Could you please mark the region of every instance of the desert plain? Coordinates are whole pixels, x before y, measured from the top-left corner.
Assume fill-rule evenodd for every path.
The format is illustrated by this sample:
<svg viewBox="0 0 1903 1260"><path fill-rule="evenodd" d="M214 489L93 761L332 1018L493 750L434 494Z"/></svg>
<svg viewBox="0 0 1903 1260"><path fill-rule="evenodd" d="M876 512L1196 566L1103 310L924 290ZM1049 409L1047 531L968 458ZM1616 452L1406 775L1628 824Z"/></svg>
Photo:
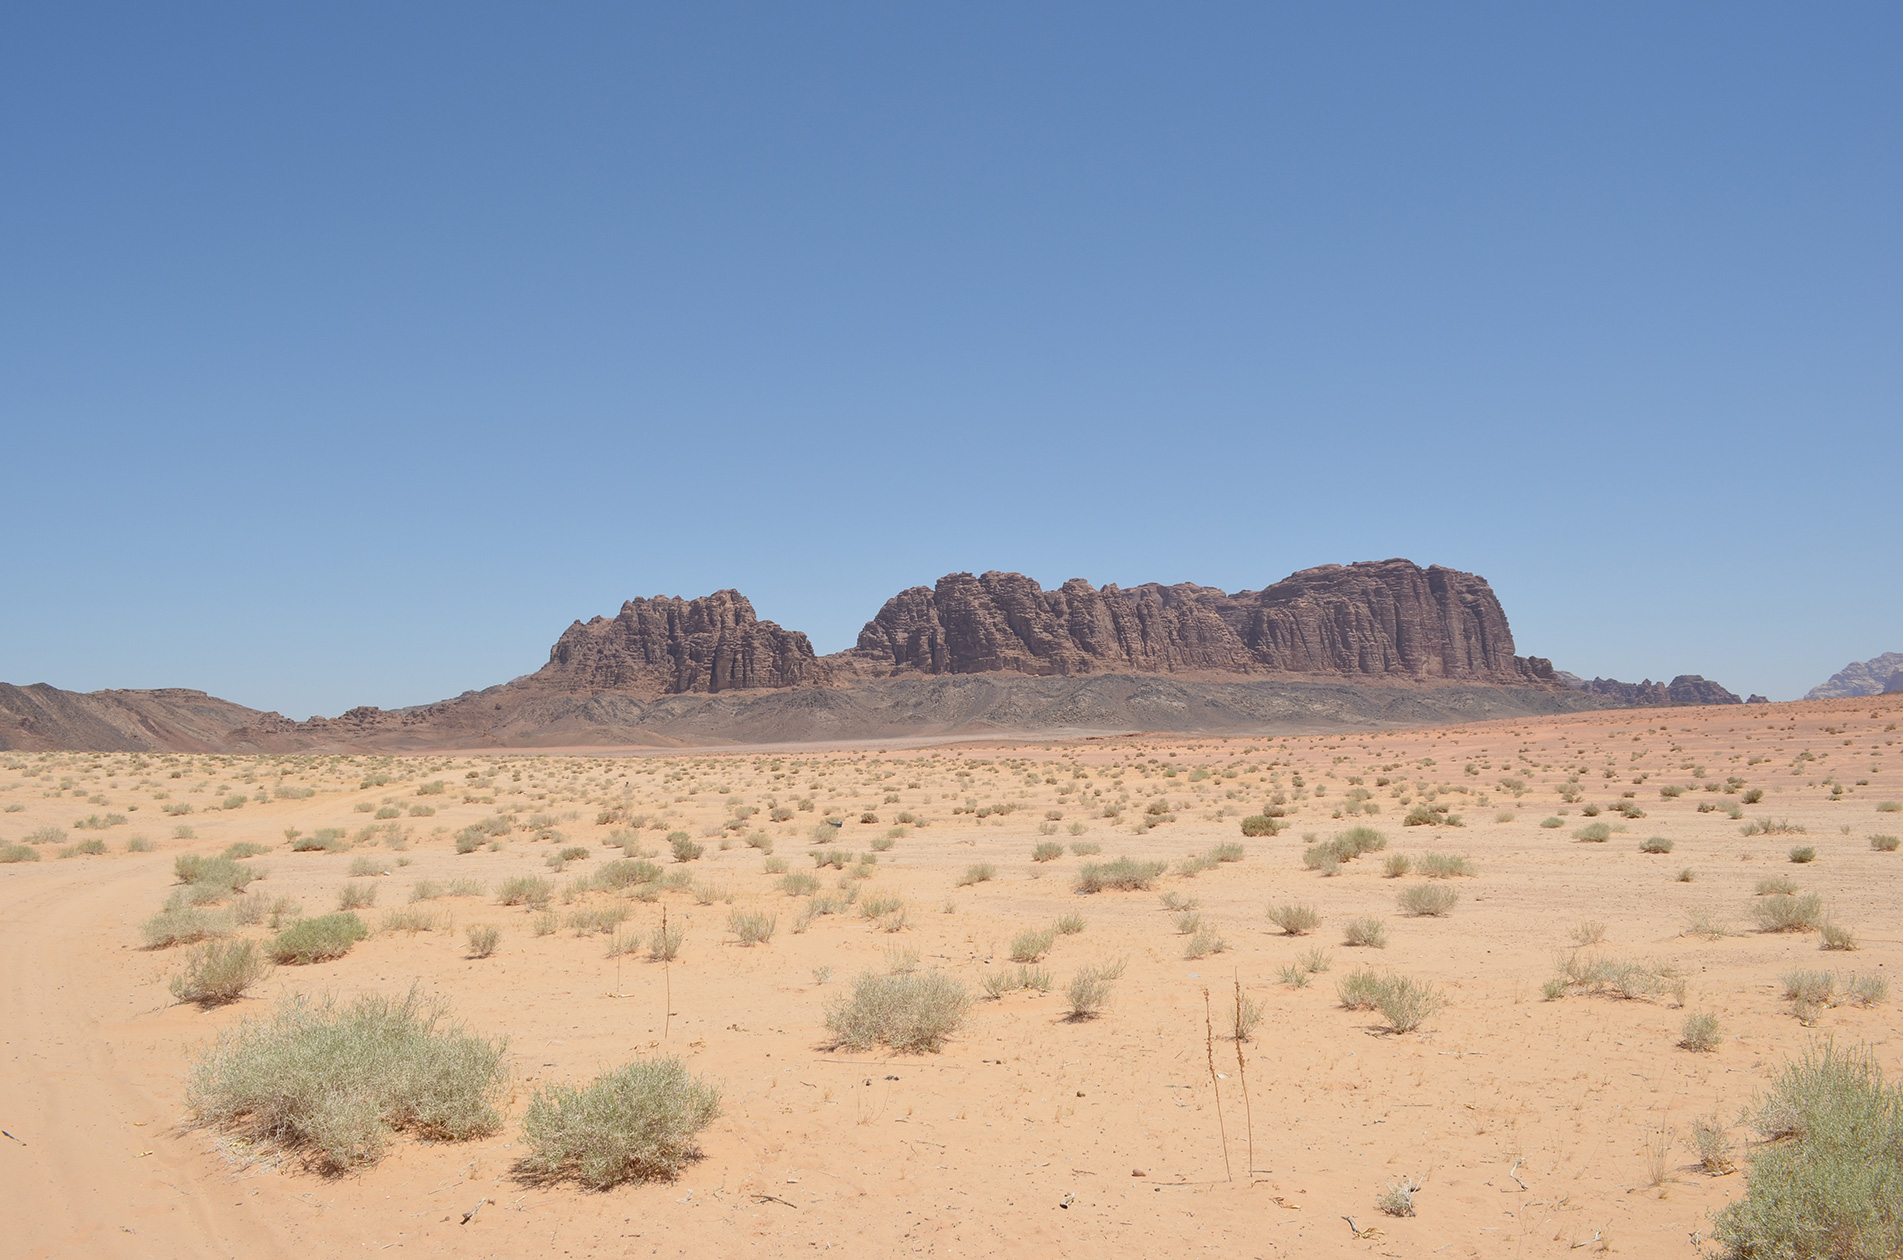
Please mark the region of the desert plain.
<svg viewBox="0 0 1903 1260"><path fill-rule="evenodd" d="M1741 1185L1756 1136L1739 1116L1783 1064L1826 1039L1868 1047L1892 1077L1898 1070L1896 975L1903 858L1879 838L1903 831L1902 696L1829 701L1606 711L1418 729L1202 739L1145 735L843 747L385 755L0 754L0 842L35 854L0 866L0 1184L6 1256L1010 1256L1693 1256ZM294 996L402 995L415 988L479 1035L506 1038L510 1079L500 1129L466 1142L397 1135L378 1161L325 1173L302 1151L194 1119L185 1092L190 1067L224 1032ZM720 1091L720 1109L679 1176L594 1190L524 1174L521 1113L536 1089L669 1054ZM247 915L234 898L203 907L236 940L353 902L372 934L332 961L277 967L239 1001L210 1007L176 1001L169 986L192 946L149 947L143 928L176 889L175 859L258 845ZM970 1010L938 1052L847 1051L829 1037L825 1014L860 974L937 970L968 989ZM1424 984L1445 1004L1410 1032L1340 1000L1339 983L1365 968ZM1835 933L1760 930L1761 886L1782 879L1817 897ZM1078 892L1083 867L1124 857L1165 866L1143 889ZM1080 969L1115 972L1101 1010L1077 1018L1064 992ZM1801 970L1833 972L1833 1000L1793 1004L1784 978ZM662 879L607 888L590 873L623 859L654 862ZM1337 863L1314 850L1360 826L1385 845ZM1404 914L1402 897L1425 886L1458 894L1444 914ZM665 915L684 935L671 962L643 946ZM1315 928L1290 935L1267 916L1281 905L1313 908ZM767 915L771 938L745 945L733 929L740 915ZM1246 1041L1234 1039L1237 994L1262 1012ZM1376 919L1383 946L1345 944L1345 928ZM1025 965L1050 985L986 992ZM1396 1184L1415 1186L1411 1216L1381 1210ZM1702 1050L1681 1045L1696 1016L1716 1019ZM469 928L498 928L494 953L475 957ZM1241 820L1263 816L1278 833L1245 835ZM1010 960L1027 933L1035 962Z"/></svg>

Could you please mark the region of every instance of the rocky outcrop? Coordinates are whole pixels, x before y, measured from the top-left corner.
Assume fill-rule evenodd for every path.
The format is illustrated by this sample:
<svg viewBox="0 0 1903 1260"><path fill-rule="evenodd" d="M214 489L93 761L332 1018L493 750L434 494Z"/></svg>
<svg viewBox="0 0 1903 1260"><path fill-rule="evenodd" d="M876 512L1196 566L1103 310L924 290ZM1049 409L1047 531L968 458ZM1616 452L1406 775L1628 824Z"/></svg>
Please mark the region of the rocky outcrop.
<svg viewBox="0 0 1903 1260"><path fill-rule="evenodd" d="M731 589L690 600L670 596L628 600L615 617L573 623L552 648L548 663L527 681L569 692L606 692L651 696L797 686L814 680L818 673L816 658L806 635L758 618L748 599Z"/></svg>
<svg viewBox="0 0 1903 1260"><path fill-rule="evenodd" d="M1851 663L1827 680L1806 693L1805 699L1831 699L1858 696L1871 696L1885 693L1896 674L1903 671L1903 653L1887 652L1867 661Z"/></svg>
<svg viewBox="0 0 1903 1260"><path fill-rule="evenodd" d="M221 751L229 748L232 732L250 727L290 729L294 724L279 714L256 711L191 689L112 690L78 693L39 683L21 687L0 682L0 750Z"/></svg>
<svg viewBox="0 0 1903 1260"><path fill-rule="evenodd" d="M861 632L851 663L886 673L964 674L996 672L1066 676L1113 673L1164 674L1283 674L1551 683L1550 662L1517 657L1504 613L1485 578L1437 566L1425 569L1399 559L1306 569L1263 590L1232 593L1191 584L1094 587L1076 578L1049 592L1019 573L953 574L894 596Z"/></svg>
<svg viewBox="0 0 1903 1260"><path fill-rule="evenodd" d="M1669 684L1648 679L1636 684L1605 678L1595 678L1589 681L1561 670L1556 677L1570 688L1634 707L1661 707L1677 705L1713 705L1746 703L1742 699L1719 684L1697 675L1677 675ZM1752 697L1755 702L1763 702L1762 697Z"/></svg>

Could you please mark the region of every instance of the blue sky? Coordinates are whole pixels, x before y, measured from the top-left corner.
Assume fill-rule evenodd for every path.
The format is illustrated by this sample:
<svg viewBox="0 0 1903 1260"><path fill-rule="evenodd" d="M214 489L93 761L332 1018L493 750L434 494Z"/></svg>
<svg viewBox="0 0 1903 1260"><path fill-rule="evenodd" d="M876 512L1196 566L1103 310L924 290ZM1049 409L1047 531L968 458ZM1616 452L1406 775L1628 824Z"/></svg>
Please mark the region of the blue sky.
<svg viewBox="0 0 1903 1260"><path fill-rule="evenodd" d="M1520 648L1590 677L1700 674L1790 699L1849 661L1903 648L1899 544L1903 11L1893 6L765 6L231 5L10 6L0 26L0 437L6 457L0 679L81 688L186 685L293 715L423 702L534 670L569 620L613 612L627 596L735 588L824 651L846 647L887 595L958 569L1256 588L1309 565L1400 556L1484 573L1504 600Z"/></svg>

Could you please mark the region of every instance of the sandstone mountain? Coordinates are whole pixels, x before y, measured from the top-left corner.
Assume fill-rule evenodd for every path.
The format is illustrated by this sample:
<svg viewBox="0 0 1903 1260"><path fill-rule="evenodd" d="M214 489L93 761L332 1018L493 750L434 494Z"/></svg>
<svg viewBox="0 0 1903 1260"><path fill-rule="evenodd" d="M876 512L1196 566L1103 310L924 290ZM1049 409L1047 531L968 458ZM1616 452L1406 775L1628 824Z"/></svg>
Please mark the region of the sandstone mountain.
<svg viewBox="0 0 1903 1260"><path fill-rule="evenodd" d="M1678 675L1669 684L1648 679L1636 684L1605 678L1584 679L1561 670L1556 674L1561 682L1573 689L1635 707L1738 704L1746 702L1719 684L1697 675ZM1763 697L1753 696L1751 703L1764 703Z"/></svg>
<svg viewBox="0 0 1903 1260"><path fill-rule="evenodd" d="M1806 694L1805 699L1828 699L1883 694L1897 674L1903 671L1903 653L1887 652L1867 661L1851 663Z"/></svg>
<svg viewBox="0 0 1903 1260"><path fill-rule="evenodd" d="M1398 559L1305 569L1263 590L1232 593L1191 584L1096 588L1077 578L1048 593L1022 573L948 574L932 588L914 587L890 599L863 631L845 663L878 673L958 674L1008 672L1032 675L1147 674L1317 675L1343 677L1484 680L1524 685L1553 682L1550 661L1515 656L1513 638L1500 604L1484 578L1436 566L1427 569Z"/></svg>
<svg viewBox="0 0 1903 1260"><path fill-rule="evenodd" d="M1582 683L1537 657L1518 657L1505 614L1484 577L1398 559L1308 569L1258 591L1229 592L1191 584L1096 587L1076 578L1049 592L1021 573L952 574L889 599L849 650L820 658L805 635L759 619L748 599L732 589L693 599L660 596L627 601L615 616L570 624L534 674L431 704L396 710L362 707L300 723L188 691L69 693L45 686L0 689L0 747L268 751L745 743L1066 731L1268 732L1420 724L1637 704L1738 702L1731 693L1694 675L1663 684Z"/></svg>

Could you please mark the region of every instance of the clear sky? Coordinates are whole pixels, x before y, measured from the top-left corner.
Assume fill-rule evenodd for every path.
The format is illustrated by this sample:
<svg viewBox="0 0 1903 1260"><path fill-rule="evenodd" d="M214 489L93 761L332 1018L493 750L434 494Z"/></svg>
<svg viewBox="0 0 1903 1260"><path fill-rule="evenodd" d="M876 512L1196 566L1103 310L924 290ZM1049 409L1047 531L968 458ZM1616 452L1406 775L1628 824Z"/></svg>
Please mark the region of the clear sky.
<svg viewBox="0 0 1903 1260"><path fill-rule="evenodd" d="M897 590L958 570L1257 588L1309 565L1399 556L1483 573L1503 599L1520 649L1587 676L1703 675L1791 699L1849 661L1903 648L1903 177L1903 7L1874 5L457 5L9 5L0 16L0 679L81 689L186 685L294 716L424 702L535 670L562 628L638 596L742 589L761 613L836 651Z"/></svg>

